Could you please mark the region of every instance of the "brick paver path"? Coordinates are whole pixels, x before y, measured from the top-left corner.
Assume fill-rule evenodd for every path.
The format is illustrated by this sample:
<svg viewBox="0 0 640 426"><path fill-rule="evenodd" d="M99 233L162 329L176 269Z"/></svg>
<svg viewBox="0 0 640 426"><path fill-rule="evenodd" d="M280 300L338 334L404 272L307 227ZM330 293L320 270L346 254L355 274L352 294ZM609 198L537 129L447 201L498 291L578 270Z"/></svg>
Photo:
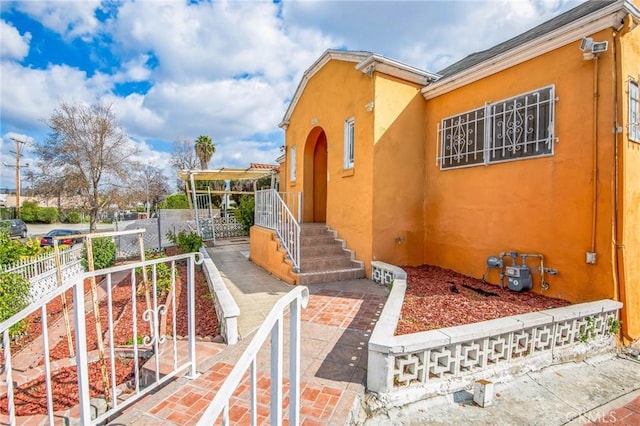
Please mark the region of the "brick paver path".
<svg viewBox="0 0 640 426"><path fill-rule="evenodd" d="M302 311L301 366L301 399L300 418L303 425L347 424L357 399L363 394L366 375L367 345L369 337L386 299L386 290L367 280L357 280L346 282L310 285L310 295L308 307ZM215 358L219 360L197 378L187 383L165 399L156 403L144 416L148 423L190 425L197 421L233 367L233 359L239 351L225 351ZM270 389L268 347L267 342L257 357L257 414L258 424L269 424ZM230 401L229 414L231 424L249 424L251 419L250 408L250 383L247 373ZM286 425L288 418L289 397L287 359L284 360L283 410ZM288 347L285 341L285 354Z"/></svg>
<svg viewBox="0 0 640 426"><path fill-rule="evenodd" d="M638 397L621 407L611 411L599 419L592 419L596 421L594 422L585 423L588 425L603 425L632 426L636 426L640 425L640 397Z"/></svg>

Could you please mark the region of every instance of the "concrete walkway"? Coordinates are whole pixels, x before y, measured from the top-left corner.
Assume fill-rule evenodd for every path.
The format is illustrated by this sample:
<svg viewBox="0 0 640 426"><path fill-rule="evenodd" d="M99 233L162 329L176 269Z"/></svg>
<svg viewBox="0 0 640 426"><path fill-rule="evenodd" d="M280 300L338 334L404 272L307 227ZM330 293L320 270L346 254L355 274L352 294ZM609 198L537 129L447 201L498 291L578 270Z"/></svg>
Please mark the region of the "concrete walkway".
<svg viewBox="0 0 640 426"><path fill-rule="evenodd" d="M495 395L491 406L482 408L474 404L472 392L463 391L418 402L376 416L364 422L366 426L381 425L506 425L580 425L593 424L640 425L640 362L610 356L552 366L514 379L509 382L495 385Z"/></svg>
<svg viewBox="0 0 640 426"><path fill-rule="evenodd" d="M248 259L249 250L248 243L227 243L221 242L215 247L209 248L208 252L219 271L227 288L240 308L241 315L238 319L239 336L241 340L258 329L278 299L291 290L291 286L271 275Z"/></svg>

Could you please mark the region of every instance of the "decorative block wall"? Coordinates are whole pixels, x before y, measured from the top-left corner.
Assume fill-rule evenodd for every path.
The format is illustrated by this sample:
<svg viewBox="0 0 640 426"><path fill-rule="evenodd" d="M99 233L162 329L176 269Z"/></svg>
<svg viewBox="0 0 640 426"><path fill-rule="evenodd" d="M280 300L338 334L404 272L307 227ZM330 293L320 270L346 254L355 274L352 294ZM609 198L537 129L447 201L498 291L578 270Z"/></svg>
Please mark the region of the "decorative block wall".
<svg viewBox="0 0 640 426"><path fill-rule="evenodd" d="M406 397L415 400L438 393L460 390L469 387L475 379L492 378L499 381L501 377L539 369L559 361L565 361L574 357L615 349L615 331L618 310L623 306L619 301L603 300L502 318L466 325L446 328L407 335L394 336L406 287L406 274L399 268L379 262L372 262L372 276L375 281L385 285L393 275L393 288L369 342L369 358L367 386L369 390L384 396L386 403L407 403Z"/></svg>

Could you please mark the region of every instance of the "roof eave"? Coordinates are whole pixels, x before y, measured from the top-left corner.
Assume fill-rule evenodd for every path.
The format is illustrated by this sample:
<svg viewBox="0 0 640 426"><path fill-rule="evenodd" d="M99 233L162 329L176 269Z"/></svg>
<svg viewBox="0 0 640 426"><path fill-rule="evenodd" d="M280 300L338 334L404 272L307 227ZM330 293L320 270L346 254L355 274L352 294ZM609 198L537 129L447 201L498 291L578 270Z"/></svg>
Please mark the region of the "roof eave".
<svg viewBox="0 0 640 426"><path fill-rule="evenodd" d="M368 57L356 65L356 69L365 74L370 74L374 71L389 75L411 82L422 85L426 85L430 82L437 80L440 76L437 74L422 70L404 63L377 54L373 54Z"/></svg>
<svg viewBox="0 0 640 426"><path fill-rule="evenodd" d="M584 37L610 27L616 26L627 13L637 13L638 9L628 0L623 3L616 3L564 26L503 53L451 76L443 78L423 88L422 93L426 100L434 98L531 59L558 48L574 42ZM629 7L630 3L633 8Z"/></svg>

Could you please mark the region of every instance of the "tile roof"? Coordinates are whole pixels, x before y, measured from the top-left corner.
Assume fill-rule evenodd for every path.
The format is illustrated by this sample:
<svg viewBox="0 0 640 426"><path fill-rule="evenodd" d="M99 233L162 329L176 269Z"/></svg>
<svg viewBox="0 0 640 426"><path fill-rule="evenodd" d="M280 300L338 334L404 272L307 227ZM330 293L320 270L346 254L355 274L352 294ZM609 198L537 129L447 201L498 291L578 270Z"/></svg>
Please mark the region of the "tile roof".
<svg viewBox="0 0 640 426"><path fill-rule="evenodd" d="M258 163L250 163L250 168L253 169L265 169L276 170L276 172L279 168L279 166L277 165L268 164Z"/></svg>

